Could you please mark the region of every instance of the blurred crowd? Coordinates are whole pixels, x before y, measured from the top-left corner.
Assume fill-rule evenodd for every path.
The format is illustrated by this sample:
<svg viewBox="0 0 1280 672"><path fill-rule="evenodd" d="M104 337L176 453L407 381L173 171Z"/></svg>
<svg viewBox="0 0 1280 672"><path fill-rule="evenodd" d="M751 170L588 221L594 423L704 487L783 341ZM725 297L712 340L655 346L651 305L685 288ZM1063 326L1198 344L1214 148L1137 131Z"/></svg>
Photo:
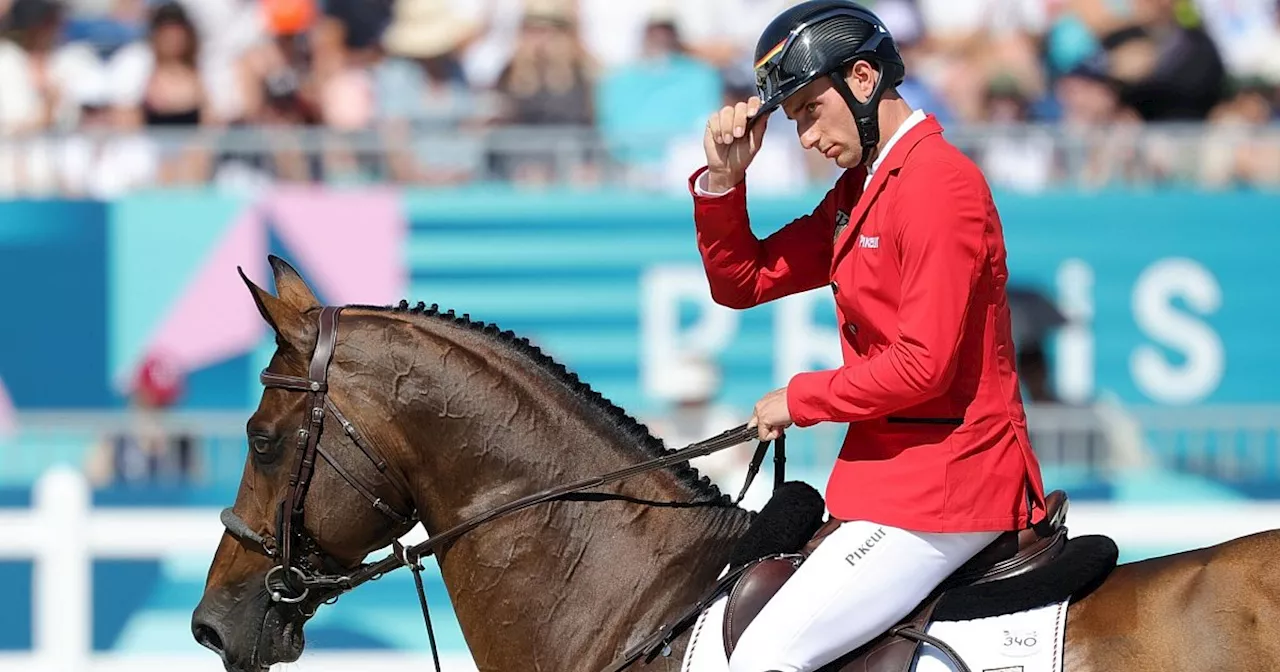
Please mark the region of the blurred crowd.
<svg viewBox="0 0 1280 672"><path fill-rule="evenodd" d="M204 184L248 188L283 182L384 182L437 186L495 179L523 184L624 182L637 187L678 189L701 160L701 128L710 110L751 95L754 40L768 20L792 0L24 0L0 0L0 195L58 195L106 198L147 186ZM1280 140L1273 122L1280 105L1280 0L866 0L895 33L909 68L903 97L936 116L1000 187L1035 190L1070 182L1093 185L1174 181L1214 187L1280 186ZM799 148L788 121L775 114L765 152L751 173L758 191L788 191L831 180L833 165Z"/></svg>

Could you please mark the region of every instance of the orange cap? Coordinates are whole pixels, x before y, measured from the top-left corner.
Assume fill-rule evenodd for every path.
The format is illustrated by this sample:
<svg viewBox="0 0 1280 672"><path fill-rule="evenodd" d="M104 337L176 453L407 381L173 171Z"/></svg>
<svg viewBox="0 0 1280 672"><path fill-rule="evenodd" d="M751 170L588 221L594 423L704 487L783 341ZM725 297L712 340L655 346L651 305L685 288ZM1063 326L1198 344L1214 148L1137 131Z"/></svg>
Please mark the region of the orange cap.
<svg viewBox="0 0 1280 672"><path fill-rule="evenodd" d="M267 27L271 33L278 35L292 35L302 33L310 28L316 16L316 3L312 0L261 0L262 6Z"/></svg>

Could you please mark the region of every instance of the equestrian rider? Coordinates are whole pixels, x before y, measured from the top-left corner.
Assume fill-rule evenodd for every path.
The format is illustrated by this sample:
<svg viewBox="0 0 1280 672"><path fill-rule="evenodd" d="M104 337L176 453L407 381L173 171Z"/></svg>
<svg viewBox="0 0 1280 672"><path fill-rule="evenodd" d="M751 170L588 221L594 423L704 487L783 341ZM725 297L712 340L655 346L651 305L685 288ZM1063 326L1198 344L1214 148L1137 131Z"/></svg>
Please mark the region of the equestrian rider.
<svg viewBox="0 0 1280 672"><path fill-rule="evenodd" d="M904 618L945 578L1004 531L1024 529L1045 517L1044 494L1039 464L1030 447L1017 377L1006 294L1006 253L1000 220L982 171L944 138L939 122L897 95L906 68L889 32L878 16L850 0L809 0L780 13L765 30L756 47L757 96L710 115L704 136L707 165L691 177L697 243L715 301L741 310L800 292L828 286L836 304L843 365L835 369L800 373L756 403L752 419L761 439L773 439L793 424L848 423L846 438L825 489L828 512L843 524L827 537L748 627L730 659L730 672L798 672L814 670L874 638ZM796 122L800 144L833 160L844 171L813 213L795 219L762 240L753 235L748 218L746 172L761 145L769 115L779 109Z"/></svg>

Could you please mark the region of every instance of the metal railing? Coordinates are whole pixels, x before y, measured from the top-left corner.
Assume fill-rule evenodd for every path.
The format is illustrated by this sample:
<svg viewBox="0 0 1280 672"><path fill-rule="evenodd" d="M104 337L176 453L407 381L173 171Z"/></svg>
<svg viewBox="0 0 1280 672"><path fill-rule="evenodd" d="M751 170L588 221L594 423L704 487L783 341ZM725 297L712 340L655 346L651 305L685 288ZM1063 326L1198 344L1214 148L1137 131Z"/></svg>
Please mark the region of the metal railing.
<svg viewBox="0 0 1280 672"><path fill-rule="evenodd" d="M642 189L675 189L700 160L701 137L696 130L684 135L629 133L615 138L592 128L543 126L459 127L423 125L336 133L313 127L250 127L178 129L149 129L135 133L93 129L75 133L0 137L0 197L57 196L111 197L144 189L206 185L229 188L249 188L275 183L446 185L504 182L585 186L618 185ZM947 138L980 164L994 186L1025 191L1116 186L1185 185L1205 188L1250 187L1280 190L1280 126L1244 127L1197 124L1163 124L1084 128L1028 124L993 126L956 126L946 129ZM818 156L804 157L792 134L779 133L773 143L791 143L807 188L828 186L837 170Z"/></svg>
<svg viewBox="0 0 1280 672"><path fill-rule="evenodd" d="M1280 492L1280 406L1125 407L1102 404L1084 407L1033 405L1026 408L1032 444L1043 467L1067 471L1085 479L1117 479L1133 473L1159 469L1200 476L1227 484L1268 484ZM17 434L0 445L0 479L10 485L30 484L52 465L69 465L83 470L101 487L145 488L149 485L179 491L207 491L211 497L233 492L243 471L246 446L244 425L251 411L240 413L173 413L145 419L127 412L82 413L42 412L19 413ZM118 473L121 452L129 450L112 441L140 431L191 437L194 456L191 469L182 472L155 461L153 473ZM829 468L838 454L844 434L844 425L826 423L795 433L788 463L800 473L820 473ZM733 485L740 482L741 473L728 476Z"/></svg>

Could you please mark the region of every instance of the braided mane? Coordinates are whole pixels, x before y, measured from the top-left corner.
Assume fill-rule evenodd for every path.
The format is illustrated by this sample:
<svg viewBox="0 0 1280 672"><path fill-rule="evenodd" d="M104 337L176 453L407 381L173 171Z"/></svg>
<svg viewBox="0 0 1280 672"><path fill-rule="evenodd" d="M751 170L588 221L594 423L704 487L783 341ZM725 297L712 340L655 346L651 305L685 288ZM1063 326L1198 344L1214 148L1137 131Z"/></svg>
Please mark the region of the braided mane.
<svg viewBox="0 0 1280 672"><path fill-rule="evenodd" d="M421 301L412 306L406 299L393 306L352 305L353 308L415 316L420 319L443 322L479 333L527 358L569 389L572 394L606 416L614 428L640 446L648 458L660 458L676 451L669 448L644 425L601 394L526 338L518 336L510 330L503 330L495 324L473 320L467 312L459 315L453 310L442 312L438 304L427 305ZM667 468L697 495L708 501L715 500L727 506L733 501L705 476L685 462Z"/></svg>

